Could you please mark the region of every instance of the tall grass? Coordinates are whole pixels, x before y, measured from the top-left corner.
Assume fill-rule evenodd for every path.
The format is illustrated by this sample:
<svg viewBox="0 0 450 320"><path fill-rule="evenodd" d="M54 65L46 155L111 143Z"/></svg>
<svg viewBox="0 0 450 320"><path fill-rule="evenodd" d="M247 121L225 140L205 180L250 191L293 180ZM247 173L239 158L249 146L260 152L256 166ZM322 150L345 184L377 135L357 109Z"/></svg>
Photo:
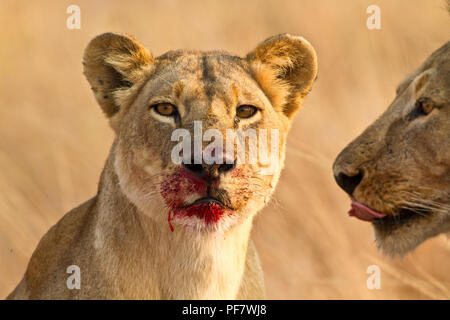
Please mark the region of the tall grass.
<svg viewBox="0 0 450 320"><path fill-rule="evenodd" d="M81 58L84 47L93 36L106 31L126 32L134 35L156 55L175 48L223 49L243 55L268 36L284 32L302 35L316 47L319 60L319 78L295 121L288 143L286 166L277 190L276 199L258 216L253 234L262 261L269 298L282 299L347 298L450 298L450 253L448 240L443 236L430 240L400 261L380 256L375 247L370 225L347 217L349 200L333 181L331 165L338 152L380 114L394 97L395 87L404 76L415 69L434 50L449 40L450 20L443 1L376 1L381 9L382 29L371 31L366 28L366 8L375 1L238 1L76 1L81 8L81 30L68 30L66 8L74 1L24 1L2 0L0 6L0 297L5 297L18 282L39 239L67 211L95 194L99 175L107 155L113 136L82 74ZM381 268L381 290L369 290L366 286L366 268L373 263Z"/></svg>

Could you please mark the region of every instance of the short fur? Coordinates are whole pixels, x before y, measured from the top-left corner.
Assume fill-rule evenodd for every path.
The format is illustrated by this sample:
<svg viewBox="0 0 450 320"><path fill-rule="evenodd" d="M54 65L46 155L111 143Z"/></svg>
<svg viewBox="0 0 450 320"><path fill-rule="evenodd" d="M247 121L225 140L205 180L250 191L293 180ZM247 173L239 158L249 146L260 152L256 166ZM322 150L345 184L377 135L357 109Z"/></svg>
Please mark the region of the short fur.
<svg viewBox="0 0 450 320"><path fill-rule="evenodd" d="M169 182L182 167L171 162L170 153L175 143L170 139L172 131L177 128L184 128L192 132L194 120L203 120L203 130L214 128L224 132L228 128L274 128L280 131L280 146L279 161L283 164L286 137L293 115L310 89L317 73L316 55L311 45L302 38L284 34L268 39L243 58L219 51L207 52L181 50L172 51L155 58L131 36L109 33L93 38L84 53L84 71L99 104L108 118L115 133L115 139L99 183L98 195L66 214L42 239L32 256L24 277L15 290L9 295L9 299L257 299L265 297L262 272L255 247L249 238L254 215L268 202L278 180L282 166L271 176L259 176L260 164L237 164L235 169L222 175L211 192L234 210L232 215L224 217L215 225L208 225L196 218L175 218L171 221L175 230L171 232L168 223L169 208L161 192L162 184L182 190L168 192L168 196L179 196L186 200L202 196L191 190L191 181L185 180L176 185ZM149 106L162 100L178 106L181 121L177 124L157 115ZM66 267L77 264L81 271L81 289L68 290ZM261 108L256 119L236 119L236 107L243 104L250 104Z"/></svg>
<svg viewBox="0 0 450 320"><path fill-rule="evenodd" d="M396 97L385 113L344 149L337 158L334 164L335 177L344 174L351 177L362 173L362 179L352 194L352 199L363 203L377 211L399 218L402 210L407 209L417 212L412 218L403 223L374 223L377 245L386 253L392 255L401 255L413 249L428 238L450 231L450 41L430 56L420 68L406 78L398 87ZM420 104L433 109L428 115L421 113Z"/></svg>

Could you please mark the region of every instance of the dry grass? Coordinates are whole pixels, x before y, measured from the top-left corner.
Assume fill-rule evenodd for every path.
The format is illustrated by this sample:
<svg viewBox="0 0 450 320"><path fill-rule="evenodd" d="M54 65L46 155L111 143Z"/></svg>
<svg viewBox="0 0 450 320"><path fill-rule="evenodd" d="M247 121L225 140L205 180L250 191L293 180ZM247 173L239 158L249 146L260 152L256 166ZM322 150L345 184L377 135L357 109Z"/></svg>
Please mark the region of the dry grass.
<svg viewBox="0 0 450 320"><path fill-rule="evenodd" d="M228 1L76 1L82 9L82 30L69 30L65 28L66 7L74 1L16 1L2 0L0 4L0 238L0 297L5 297L18 282L39 239L68 210L92 196L96 191L96 184L113 137L82 75L81 58L84 47L94 35L107 31L132 33L157 55L174 48L223 49L243 55L260 41L271 35L286 32L303 35L316 47L320 64L318 80L295 122L289 141L286 167L277 191L277 199L258 216L254 233L264 268L269 298L303 299L324 298L450 298L449 241L443 235L429 241L400 261L382 257L374 247L371 226L346 217L349 201L334 183L331 170L332 161L339 151L381 113L393 99L395 86L406 74L414 69L434 50L449 39L450 21L443 1ZM366 7L375 2L381 7L382 30L370 31L365 27ZM382 268L382 289L371 291L366 288L366 268L373 263Z"/></svg>

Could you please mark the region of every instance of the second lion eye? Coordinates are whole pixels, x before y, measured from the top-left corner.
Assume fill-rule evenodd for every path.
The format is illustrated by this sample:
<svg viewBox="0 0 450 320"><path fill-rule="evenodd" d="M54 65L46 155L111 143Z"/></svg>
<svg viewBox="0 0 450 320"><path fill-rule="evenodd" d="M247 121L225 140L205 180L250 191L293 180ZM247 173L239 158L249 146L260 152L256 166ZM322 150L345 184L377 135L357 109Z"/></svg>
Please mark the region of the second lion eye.
<svg viewBox="0 0 450 320"><path fill-rule="evenodd" d="M152 107L158 114L169 117L169 116L173 116L177 114L177 110L176 107L169 103L160 103L152 106Z"/></svg>
<svg viewBox="0 0 450 320"><path fill-rule="evenodd" d="M256 113L258 110L255 106L247 105L242 105L236 108L236 116L238 116L240 118L249 118L256 114Z"/></svg>
<svg viewBox="0 0 450 320"><path fill-rule="evenodd" d="M416 101L416 105L415 106L421 114L426 115L427 115L432 112L434 108L434 104L432 100L428 98L424 97Z"/></svg>

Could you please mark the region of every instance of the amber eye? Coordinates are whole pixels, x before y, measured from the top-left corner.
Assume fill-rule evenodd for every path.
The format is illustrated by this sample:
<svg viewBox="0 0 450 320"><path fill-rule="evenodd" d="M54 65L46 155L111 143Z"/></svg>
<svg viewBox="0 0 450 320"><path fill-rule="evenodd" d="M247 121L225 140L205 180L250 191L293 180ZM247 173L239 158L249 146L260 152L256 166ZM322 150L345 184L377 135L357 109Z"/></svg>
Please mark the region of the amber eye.
<svg viewBox="0 0 450 320"><path fill-rule="evenodd" d="M249 118L256 114L257 110L259 110L255 107L250 105L243 105L236 108L236 115L240 118Z"/></svg>
<svg viewBox="0 0 450 320"><path fill-rule="evenodd" d="M431 99L424 97L416 101L416 107L422 114L427 115L434 109L434 103Z"/></svg>
<svg viewBox="0 0 450 320"><path fill-rule="evenodd" d="M176 107L169 103L160 103L152 106L153 109L159 114L165 116L174 116L177 112L177 111Z"/></svg>

